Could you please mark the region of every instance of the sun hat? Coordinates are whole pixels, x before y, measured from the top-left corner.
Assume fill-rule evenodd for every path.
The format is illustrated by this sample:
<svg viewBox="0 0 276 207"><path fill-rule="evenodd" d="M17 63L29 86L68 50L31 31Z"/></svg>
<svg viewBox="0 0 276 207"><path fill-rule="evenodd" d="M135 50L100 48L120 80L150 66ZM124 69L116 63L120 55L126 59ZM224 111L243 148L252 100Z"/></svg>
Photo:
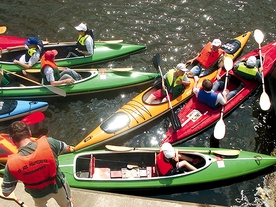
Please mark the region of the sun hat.
<svg viewBox="0 0 276 207"><path fill-rule="evenodd" d="M257 60L255 56L251 56L247 59L246 64L246 66L250 68L252 68L256 66L256 62Z"/></svg>
<svg viewBox="0 0 276 207"><path fill-rule="evenodd" d="M184 63L179 63L176 67L177 70L180 70L184 72L187 72L188 70L185 65Z"/></svg>
<svg viewBox="0 0 276 207"><path fill-rule="evenodd" d="M34 37L29 37L27 41L25 41L25 44L28 46L33 44L36 45L38 44L38 40Z"/></svg>
<svg viewBox="0 0 276 207"><path fill-rule="evenodd" d="M78 31L87 31L87 27L86 24L82 23L80 24L74 28Z"/></svg>
<svg viewBox="0 0 276 207"><path fill-rule="evenodd" d="M166 142L167 143L164 143L161 147L162 152L163 150L164 155L166 158L170 159L175 157L175 151L171 144Z"/></svg>
<svg viewBox="0 0 276 207"><path fill-rule="evenodd" d="M44 55L45 55L45 59L48 60L52 60L58 53L58 51L56 50L50 50L46 51Z"/></svg>
<svg viewBox="0 0 276 207"><path fill-rule="evenodd" d="M214 39L212 43L213 46L218 46L216 47L221 46L221 41L218 39Z"/></svg>

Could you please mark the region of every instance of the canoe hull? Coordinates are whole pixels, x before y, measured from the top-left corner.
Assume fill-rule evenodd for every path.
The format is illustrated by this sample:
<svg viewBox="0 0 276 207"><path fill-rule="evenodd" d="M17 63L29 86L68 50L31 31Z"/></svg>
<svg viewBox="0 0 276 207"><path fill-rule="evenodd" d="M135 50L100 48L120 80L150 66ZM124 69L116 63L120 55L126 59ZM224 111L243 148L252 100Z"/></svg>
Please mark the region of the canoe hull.
<svg viewBox="0 0 276 207"><path fill-rule="evenodd" d="M199 166L195 172L186 171L185 173L169 176L158 177L154 168L155 164L155 156L158 151L154 152L145 150L141 151L138 150L126 152L96 151L91 151L75 154L67 154L59 157L60 167L64 173L68 182L71 187L92 189L107 190L138 189L172 187L206 183L233 178L256 172L273 165L276 163L276 158L274 157L253 152L241 151L238 156L220 156L213 153L217 150L225 150L217 148L177 148L188 156L199 156L205 163ZM91 155L95 158L93 162L93 170L85 169L91 167L87 160ZM135 162L139 167L135 169L128 169L126 164ZM82 161L81 167L77 166L78 161ZM240 166L244 166L242 170L238 170ZM114 159L118 156L118 160Z"/></svg>
<svg viewBox="0 0 276 207"><path fill-rule="evenodd" d="M75 148L77 150L82 150L88 148L95 147L113 139L115 139L127 133L145 125L170 111L170 106L168 102L161 103L159 102L154 102L151 104L146 104L145 101L148 96L157 88L154 87L149 87L126 104L117 111L83 139ZM192 97L193 93L192 91L193 89L194 79L190 78L191 83L180 96L173 100L171 100L172 108L176 107L181 104L185 101ZM241 48L237 50L230 58L235 58L244 46L252 33L248 32L236 38L241 44ZM216 70L214 72L204 77L199 80L200 85L205 78L214 79L216 76ZM118 118L121 122L117 123Z"/></svg>
<svg viewBox="0 0 276 207"><path fill-rule="evenodd" d="M94 70L86 72L79 73L83 76L83 80L77 81L72 85L68 85L56 86L66 92L66 96L70 96L83 94L103 92L105 91L116 90L128 87L132 87L145 84L152 82L157 75L156 73L151 73L135 71L123 71L101 70ZM0 97L12 99L25 98L23 99L58 97L59 95L52 92L45 87L37 85L33 85L29 86L27 85L24 87L2 87L0 94Z"/></svg>
<svg viewBox="0 0 276 207"><path fill-rule="evenodd" d="M94 64L113 60L124 57L144 51L146 47L142 45L137 45L122 43L112 43L96 42L95 45L96 47L93 56L83 56L66 58L68 52L68 48L76 45L74 44L53 44L45 45L44 48L45 51L54 49L59 52L55 59L56 64L60 67L72 67L90 64ZM15 72L21 70L24 68L10 61L17 57L26 53L25 49L10 50L12 51L3 50L2 57L0 63L4 69ZM40 61L32 66L32 68L37 69L41 68Z"/></svg>
<svg viewBox="0 0 276 207"><path fill-rule="evenodd" d="M20 45L24 45L24 44L27 39L25 38L18 37L14 36L8 36L2 35L4 36L0 36L0 48L5 49L8 47L18 46Z"/></svg>
<svg viewBox="0 0 276 207"><path fill-rule="evenodd" d="M199 102L197 98L193 96L181 110L178 115L182 125L182 128L175 132L171 126L162 142L169 142L173 144L178 144L187 140L193 137L210 127L214 125L220 118L220 114L221 108L214 110L211 109L204 104ZM244 87L225 105L224 110L224 116L227 116L229 114L251 95L253 91L257 89L260 85L259 82L246 80L242 78L237 75L232 71L228 72L231 76L229 83L237 81L243 83ZM262 54L264 58L263 65L263 73L265 77L272 69L276 67L275 63L276 57L276 42L273 42L262 47ZM259 56L259 50L255 50L240 58L247 58L250 56ZM196 112L198 115L194 116L192 115ZM231 88L234 89L234 87ZM188 118L191 117L191 119Z"/></svg>

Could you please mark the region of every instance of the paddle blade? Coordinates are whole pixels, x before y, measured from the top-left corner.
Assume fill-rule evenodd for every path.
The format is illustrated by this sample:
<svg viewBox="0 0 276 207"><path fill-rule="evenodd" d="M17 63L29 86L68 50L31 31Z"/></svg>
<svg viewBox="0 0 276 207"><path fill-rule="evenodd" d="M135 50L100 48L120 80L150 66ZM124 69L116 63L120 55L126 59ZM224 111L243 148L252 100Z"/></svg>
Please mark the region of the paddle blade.
<svg viewBox="0 0 276 207"><path fill-rule="evenodd" d="M174 111L172 111L171 120L172 127L174 131L176 131L180 129L181 129L182 125L181 127L181 123L179 117L176 115Z"/></svg>
<svg viewBox="0 0 276 207"><path fill-rule="evenodd" d="M260 44L263 42L264 36L264 35L261 30L257 29L254 31L254 38L257 43Z"/></svg>
<svg viewBox="0 0 276 207"><path fill-rule="evenodd" d="M231 58L227 56L224 58L224 68L228 71L232 69L233 67L233 62L232 58Z"/></svg>
<svg viewBox="0 0 276 207"><path fill-rule="evenodd" d="M269 109L271 105L270 99L266 92L264 92L261 94L260 101L260 106L263 111L265 111L269 110Z"/></svg>
<svg viewBox="0 0 276 207"><path fill-rule="evenodd" d="M220 139L224 138L225 134L225 129L226 127L224 122L223 119L220 119L216 124L214 130L214 136L216 139Z"/></svg>
<svg viewBox="0 0 276 207"><path fill-rule="evenodd" d="M32 114L28 115L21 120L23 122L27 124L28 125L36 124L37 123L42 121L43 119L44 121L45 115L41 112L33 112L35 113L30 113Z"/></svg>
<svg viewBox="0 0 276 207"><path fill-rule="evenodd" d="M154 67L158 70L159 70L160 62L160 54L155 54L157 55L154 55L152 59Z"/></svg>
<svg viewBox="0 0 276 207"><path fill-rule="evenodd" d="M64 97L66 97L66 92L63 90L57 87L55 87L51 85L42 85L45 87L49 90L52 91L52 92Z"/></svg>
<svg viewBox="0 0 276 207"><path fill-rule="evenodd" d="M0 26L0 34L2 34L6 32L7 28L6 26Z"/></svg>

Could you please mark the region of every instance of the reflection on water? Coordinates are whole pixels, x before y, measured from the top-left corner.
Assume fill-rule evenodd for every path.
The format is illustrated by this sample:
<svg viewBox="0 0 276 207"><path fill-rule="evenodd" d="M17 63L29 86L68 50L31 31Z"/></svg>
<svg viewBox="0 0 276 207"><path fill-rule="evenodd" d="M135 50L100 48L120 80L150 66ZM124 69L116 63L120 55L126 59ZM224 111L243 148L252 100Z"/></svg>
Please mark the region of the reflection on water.
<svg viewBox="0 0 276 207"><path fill-rule="evenodd" d="M276 40L275 27L275 15L276 1L252 1L246 0L240 1L182 0L178 1L158 0L133 1L127 0L110 1L106 0L85 0L79 1L67 0L59 1L53 0L33 2L25 0L23 5L16 0L2 0L0 4L1 18L1 24L8 27L6 34L24 37L37 36L41 39L47 38L51 41L73 41L78 37L74 27L83 21L88 23L89 27L94 29L96 40L123 39L125 43L143 44L147 46L147 51L133 56L92 67L106 67L111 64L115 67L132 67L136 70L155 72L151 59L154 54L160 53L162 58L161 65L163 72L179 63L195 56L205 44L215 38L219 38L224 42L248 31L253 31L258 28L264 32L265 36L264 44ZM120 107L148 86L140 86L142 87L115 92L56 99L49 101L49 109L45 112L46 118L40 126L48 135L65 141L69 144L75 145ZM234 148L264 153L268 154L275 145L275 132L272 124L273 116L268 112L262 112L258 103L261 91L256 91L253 95L224 120L226 124L226 136L219 143L210 138L213 132L213 127L183 144L181 146L219 146L225 148ZM160 198L232 206L230 205L242 206L246 197L249 203L254 203L255 187L262 183L262 174L246 181L236 180L226 184L201 186L195 189L179 188L173 191L171 189L152 196ZM167 117L163 116L144 127L125 136L121 139L116 140L112 143L134 146L158 146L169 126L169 121ZM258 47L252 36L242 54L244 54ZM3 123L0 127L6 127L7 123Z"/></svg>

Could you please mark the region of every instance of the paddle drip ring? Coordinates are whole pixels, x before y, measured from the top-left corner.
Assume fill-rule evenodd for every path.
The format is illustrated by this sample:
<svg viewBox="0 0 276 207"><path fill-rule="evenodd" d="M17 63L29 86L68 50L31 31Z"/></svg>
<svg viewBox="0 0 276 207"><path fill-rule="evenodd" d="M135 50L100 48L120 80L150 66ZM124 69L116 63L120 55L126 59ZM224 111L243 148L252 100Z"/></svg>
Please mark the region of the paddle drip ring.
<svg viewBox="0 0 276 207"><path fill-rule="evenodd" d="M255 157L254 155L255 161L258 165L260 165L260 161L262 160L262 156L258 155L256 155Z"/></svg>

